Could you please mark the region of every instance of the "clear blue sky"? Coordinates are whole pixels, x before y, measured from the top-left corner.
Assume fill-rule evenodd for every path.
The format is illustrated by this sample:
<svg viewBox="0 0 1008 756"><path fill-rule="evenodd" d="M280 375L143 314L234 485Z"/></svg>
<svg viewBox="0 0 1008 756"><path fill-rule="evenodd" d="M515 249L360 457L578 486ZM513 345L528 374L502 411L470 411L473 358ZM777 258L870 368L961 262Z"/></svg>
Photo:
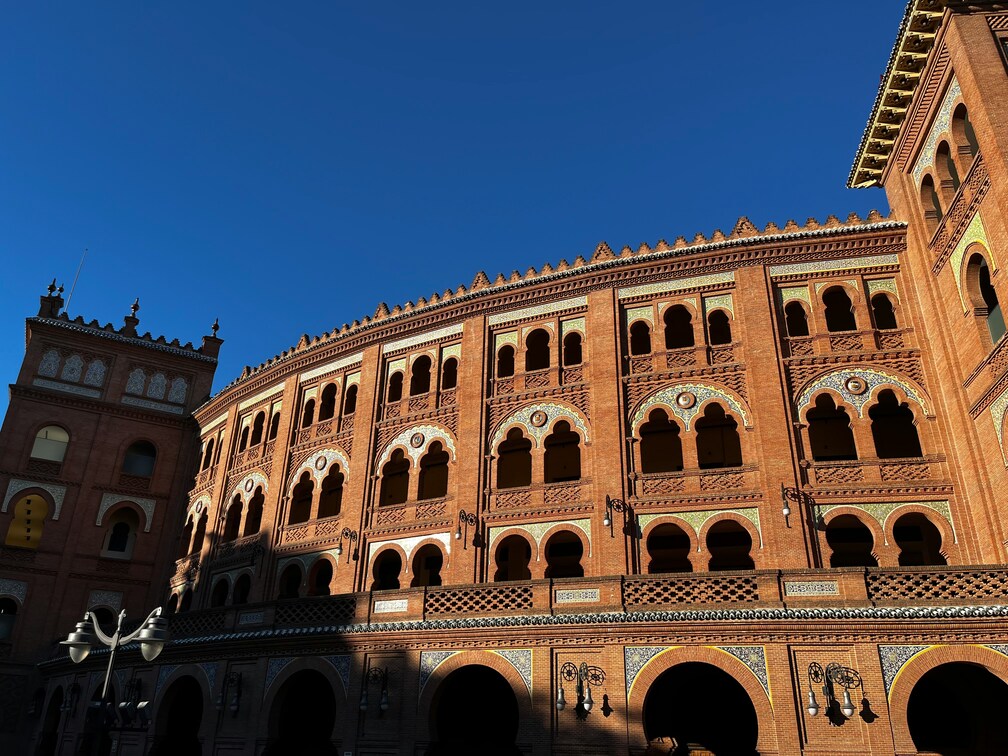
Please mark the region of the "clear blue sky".
<svg viewBox="0 0 1008 756"><path fill-rule="evenodd" d="M888 208L881 190L846 190L845 181L903 13L902 0L853 0L838 5L806 2L607 3L579 2L437 3L7 3L0 16L0 361L3 383L13 382L23 354L23 318L37 312L37 298L54 275L69 288L83 248L90 249L69 313L119 323L138 295L142 329L196 343L219 315L224 342L216 387L298 341L374 312L379 300L390 306L470 282L478 269L495 274L589 254L603 238L614 248L730 228L743 213L759 225Z"/></svg>

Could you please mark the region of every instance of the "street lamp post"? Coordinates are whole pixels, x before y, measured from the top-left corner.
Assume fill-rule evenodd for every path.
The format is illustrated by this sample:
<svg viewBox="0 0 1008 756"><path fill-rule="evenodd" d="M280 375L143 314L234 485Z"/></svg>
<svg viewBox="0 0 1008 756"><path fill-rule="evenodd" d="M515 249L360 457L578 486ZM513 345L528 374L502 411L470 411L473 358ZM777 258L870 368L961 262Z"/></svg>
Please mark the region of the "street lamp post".
<svg viewBox="0 0 1008 756"><path fill-rule="evenodd" d="M127 612L123 609L119 615L116 629L112 636L106 635L99 626L93 612L86 612L84 618L60 645L67 646L71 660L75 663L81 663L87 658L93 645L102 644L110 650L100 701L100 725L103 733L110 729L107 708L107 698L110 681L118 650L122 647L135 641L140 641L141 652L145 660L152 661L158 656L169 639L167 620L161 617L162 607L157 607L148 616L140 628L130 634L124 634L123 629ZM144 711L147 707L140 705L140 711Z"/></svg>

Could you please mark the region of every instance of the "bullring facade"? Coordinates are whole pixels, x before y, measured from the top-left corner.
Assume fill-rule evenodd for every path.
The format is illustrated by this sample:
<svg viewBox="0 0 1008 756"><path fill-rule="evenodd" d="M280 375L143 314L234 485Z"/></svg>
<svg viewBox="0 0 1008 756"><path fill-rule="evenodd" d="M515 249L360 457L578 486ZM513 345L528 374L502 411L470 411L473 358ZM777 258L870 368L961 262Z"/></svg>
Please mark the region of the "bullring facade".
<svg viewBox="0 0 1008 756"><path fill-rule="evenodd" d="M172 616L172 642L154 664L126 652L113 687L117 702L143 692L155 711L150 729L113 732L119 753L665 753L672 739L720 754L1003 752L998 708L1008 701L1006 522L999 493L1007 483L1008 358L1000 302L1008 184L1005 122L1008 16L998 5L911 1L851 177L851 185L885 185L894 213L757 227L742 217L730 232L615 252L603 242L589 255L435 294L309 339L242 375L196 409L186 476L162 469L168 446L123 447L107 507L86 523L95 559L129 565L146 542L166 578L149 592ZM38 466L62 448L72 453L79 433L47 400L74 355L86 366L91 352L58 347L60 366L30 344L18 385L33 386L31 413L13 401L6 425L8 498L36 496L43 507L43 536L25 545L25 506L5 507L13 608L23 617L37 591L34 572L9 554L62 548L46 541L61 471ZM78 667L59 657L42 664L33 741L46 754L96 740L84 713L102 666ZM44 631L53 636L89 608L141 616L146 597L126 568L120 580L97 568ZM142 394L151 418L168 417L172 375L157 401L122 362L121 405ZM30 648L27 617L12 624L14 647ZM72 324L56 309L41 315L38 330ZM145 542L152 517L167 510L175 519ZM108 338L109 329L80 323L74 338ZM190 476L184 491L150 482Z"/></svg>

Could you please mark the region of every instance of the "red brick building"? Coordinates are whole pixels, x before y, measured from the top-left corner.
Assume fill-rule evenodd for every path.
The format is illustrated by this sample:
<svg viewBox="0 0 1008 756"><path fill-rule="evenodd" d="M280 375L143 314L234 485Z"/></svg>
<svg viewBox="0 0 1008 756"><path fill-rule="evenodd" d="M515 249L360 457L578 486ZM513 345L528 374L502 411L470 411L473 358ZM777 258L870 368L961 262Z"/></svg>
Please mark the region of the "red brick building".
<svg viewBox="0 0 1008 756"><path fill-rule="evenodd" d="M668 753L674 742L719 754L1004 754L1008 739L1000 714L1008 700L1008 579L1003 496L1008 480L1008 342L1001 308L1008 186L1008 13L1001 4L911 0L850 177L850 186L885 186L894 213L757 228L743 217L730 232L615 252L603 243L589 256L495 278L389 309L298 345L241 376L195 410L209 383L218 340L191 351L129 336L115 341L106 399L61 398L42 334L65 361L75 338L98 344L109 329L71 326L52 311L29 322L32 339L2 434L3 485L39 499L28 515L4 505L5 528L31 543L7 543L2 574L27 587L0 585L17 610L11 658L25 660L68 629L97 591L117 590L134 617L161 601L172 614L173 642L153 664L126 650L113 681L114 697L151 700L152 727L113 734L119 754ZM61 657L40 664L38 703L25 727L41 753L72 753L86 731L85 703L94 696L104 658L76 666ZM90 422L124 424L58 474L31 451L53 404L95 402ZM121 419L135 362L187 377L188 392L172 417L143 404L143 434ZM113 539L103 485L116 496L156 499L152 514L131 509L136 543L119 588L100 567ZM134 436L161 447L146 498L124 464ZM49 479L74 481L74 539L60 529ZM149 564L137 557L148 520L155 523ZM46 614L55 590L66 590L60 613Z"/></svg>

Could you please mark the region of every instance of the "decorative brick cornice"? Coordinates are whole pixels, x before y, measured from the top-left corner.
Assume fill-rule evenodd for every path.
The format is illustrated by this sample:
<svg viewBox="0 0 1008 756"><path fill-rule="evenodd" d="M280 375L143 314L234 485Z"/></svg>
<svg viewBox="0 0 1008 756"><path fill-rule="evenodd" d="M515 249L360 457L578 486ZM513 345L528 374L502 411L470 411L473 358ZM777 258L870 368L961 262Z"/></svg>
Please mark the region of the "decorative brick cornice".
<svg viewBox="0 0 1008 756"><path fill-rule="evenodd" d="M180 357L213 364L217 364L217 358L203 354L190 344L182 345L176 340L168 343L163 336L156 339L148 334L142 337L134 337L123 335L109 325L103 328L95 321L86 324L82 318L71 320L64 315L57 318L31 317L26 319L28 324L41 324L114 341L125 344L158 351Z"/></svg>

